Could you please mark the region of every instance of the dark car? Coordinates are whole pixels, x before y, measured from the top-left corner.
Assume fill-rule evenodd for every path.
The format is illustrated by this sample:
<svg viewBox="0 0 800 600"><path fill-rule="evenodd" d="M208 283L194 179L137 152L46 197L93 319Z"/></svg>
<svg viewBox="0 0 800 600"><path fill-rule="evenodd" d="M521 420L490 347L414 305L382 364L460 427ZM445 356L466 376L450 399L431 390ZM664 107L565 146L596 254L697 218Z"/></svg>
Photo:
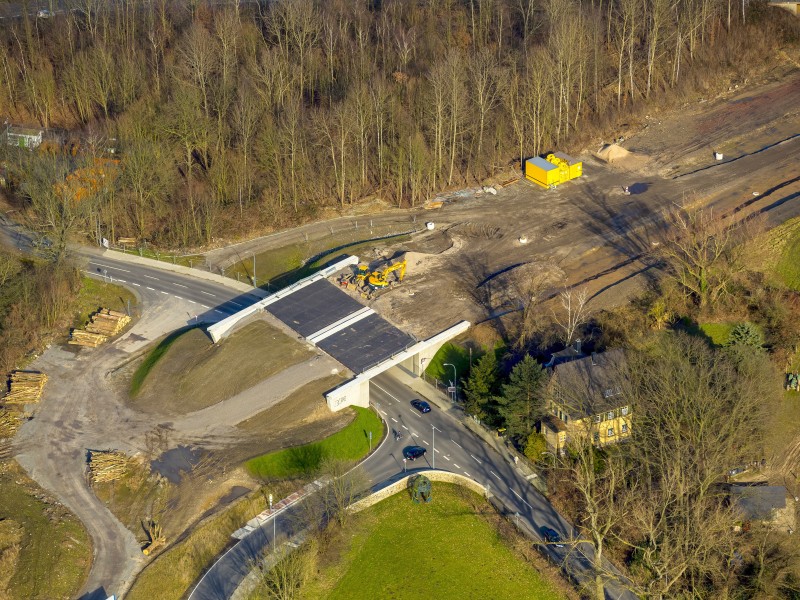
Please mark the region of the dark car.
<svg viewBox="0 0 800 600"><path fill-rule="evenodd" d="M431 407L427 402L417 399L412 400L410 404L421 413L427 413L431 411Z"/></svg>
<svg viewBox="0 0 800 600"><path fill-rule="evenodd" d="M546 526L542 526L540 530L544 541L555 545L557 547L562 548L565 546L560 542L562 541L560 535L555 530L551 528Z"/></svg>
<svg viewBox="0 0 800 600"><path fill-rule="evenodd" d="M426 454L426 449L422 447L418 446L408 446L403 451L403 455L405 459L412 461L422 457Z"/></svg>

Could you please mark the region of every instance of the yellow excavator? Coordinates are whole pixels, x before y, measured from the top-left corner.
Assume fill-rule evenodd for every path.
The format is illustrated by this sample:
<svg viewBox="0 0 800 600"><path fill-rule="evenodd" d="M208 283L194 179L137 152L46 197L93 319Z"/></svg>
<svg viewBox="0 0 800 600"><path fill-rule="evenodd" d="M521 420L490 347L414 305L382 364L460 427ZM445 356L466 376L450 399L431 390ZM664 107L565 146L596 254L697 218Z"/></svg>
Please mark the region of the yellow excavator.
<svg viewBox="0 0 800 600"><path fill-rule="evenodd" d="M389 287L390 283L389 278L390 274L395 273L396 282L401 282L405 276L406 270L406 261L404 258L403 260L388 266L381 270L372 272L366 279L367 283L372 290L379 289L383 289Z"/></svg>

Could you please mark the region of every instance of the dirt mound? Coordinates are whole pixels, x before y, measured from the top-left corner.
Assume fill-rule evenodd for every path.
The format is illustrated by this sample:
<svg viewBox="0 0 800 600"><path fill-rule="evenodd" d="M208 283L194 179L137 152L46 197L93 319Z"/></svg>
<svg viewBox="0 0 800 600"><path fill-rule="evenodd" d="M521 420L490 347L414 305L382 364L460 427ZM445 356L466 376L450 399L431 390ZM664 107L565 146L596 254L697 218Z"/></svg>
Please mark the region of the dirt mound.
<svg viewBox="0 0 800 600"><path fill-rule="evenodd" d="M630 155L629 151L616 144L606 144L596 153L596 157L610 164L626 158Z"/></svg>
<svg viewBox="0 0 800 600"><path fill-rule="evenodd" d="M642 168L650 159L647 155L632 152L616 144L605 144L595 155L597 158L611 165L628 170L637 170Z"/></svg>

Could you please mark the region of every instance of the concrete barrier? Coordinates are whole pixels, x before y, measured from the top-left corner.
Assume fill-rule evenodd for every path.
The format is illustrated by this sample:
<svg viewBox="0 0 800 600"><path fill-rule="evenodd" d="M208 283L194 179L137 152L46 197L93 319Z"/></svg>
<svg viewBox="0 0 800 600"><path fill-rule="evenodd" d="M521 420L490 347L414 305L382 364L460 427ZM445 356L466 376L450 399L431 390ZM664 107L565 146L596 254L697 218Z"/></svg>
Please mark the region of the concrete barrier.
<svg viewBox="0 0 800 600"><path fill-rule="evenodd" d="M359 512L391 496L407 489L409 479L418 475L423 475L432 481L442 482L461 485L477 493L488 497L486 487L470 478L460 474L447 471L437 470L426 470L415 471L397 481L392 483L368 496L350 505L347 510L355 513Z"/></svg>

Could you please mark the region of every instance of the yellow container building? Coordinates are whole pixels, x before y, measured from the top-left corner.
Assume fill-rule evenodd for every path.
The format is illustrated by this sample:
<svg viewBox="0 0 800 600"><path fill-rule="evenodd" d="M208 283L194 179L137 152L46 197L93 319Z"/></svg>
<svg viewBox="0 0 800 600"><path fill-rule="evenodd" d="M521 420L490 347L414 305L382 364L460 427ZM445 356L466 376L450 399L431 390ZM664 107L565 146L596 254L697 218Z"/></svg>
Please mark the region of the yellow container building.
<svg viewBox="0 0 800 600"><path fill-rule="evenodd" d="M526 178L544 187L549 188L561 183L560 178L560 170L558 166L540 157L536 156L527 160L525 164L525 174Z"/></svg>
<svg viewBox="0 0 800 600"><path fill-rule="evenodd" d="M570 156L566 154L558 152L554 154L554 157L563 161L567 163L569 167L569 179L573 179L578 178L582 176L582 162L577 160Z"/></svg>

